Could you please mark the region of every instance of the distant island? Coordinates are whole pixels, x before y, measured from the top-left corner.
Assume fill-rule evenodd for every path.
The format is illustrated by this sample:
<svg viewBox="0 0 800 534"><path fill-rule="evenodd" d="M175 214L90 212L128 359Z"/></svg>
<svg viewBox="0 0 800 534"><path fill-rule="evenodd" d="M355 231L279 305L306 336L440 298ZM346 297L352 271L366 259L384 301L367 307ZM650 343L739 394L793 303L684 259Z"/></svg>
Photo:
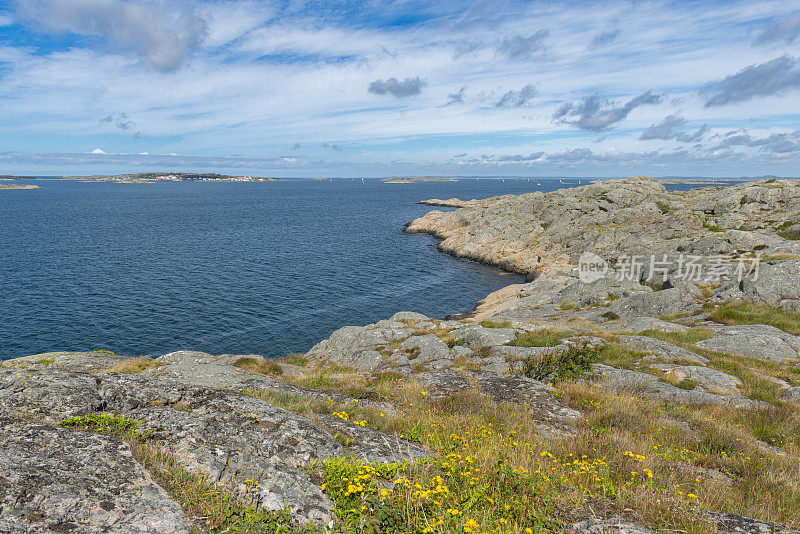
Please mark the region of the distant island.
<svg viewBox="0 0 800 534"><path fill-rule="evenodd" d="M402 184L422 182L454 182L459 181L455 178L447 177L434 177L415 176L411 177L395 177L382 179L381 182L389 184Z"/></svg>
<svg viewBox="0 0 800 534"><path fill-rule="evenodd" d="M36 185L27 184L7 183L0 183L0 190L22 190L37 189L41 189L41 187Z"/></svg>
<svg viewBox="0 0 800 534"><path fill-rule="evenodd" d="M96 175L76 177L63 177L60 179L70 180L89 181L93 182L98 181L110 181L118 183L145 183L163 181L224 181L243 182L266 181L275 181L279 178L273 178L246 176L237 176L212 173L157 172L151 172L149 173L142 173L111 175Z"/></svg>
<svg viewBox="0 0 800 534"><path fill-rule="evenodd" d="M68 176L37 177L33 176L0 175L0 181L27 180L70 180L86 182L144 183L163 181L223 181L244 182L267 181L276 181L280 178L239 175L227 175L215 173L196 173L164 171L160 172L154 172L108 175ZM38 188L38 186L28 187L20 187L16 186L6 188L20 189L29 188Z"/></svg>

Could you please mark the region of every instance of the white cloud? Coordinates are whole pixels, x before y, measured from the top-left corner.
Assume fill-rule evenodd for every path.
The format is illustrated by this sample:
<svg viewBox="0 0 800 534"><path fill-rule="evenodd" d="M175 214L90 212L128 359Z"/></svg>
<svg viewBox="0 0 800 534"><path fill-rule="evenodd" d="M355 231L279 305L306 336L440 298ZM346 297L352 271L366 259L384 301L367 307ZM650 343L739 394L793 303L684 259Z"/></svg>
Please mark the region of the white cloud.
<svg viewBox="0 0 800 534"><path fill-rule="evenodd" d="M131 51L139 55L156 70L167 72L173 71L185 64L206 35L206 22L187 4L167 4L153 1L137 2L122 0L27 0L20 4L19 13L23 18L41 26L44 31L55 32L68 32L92 36L98 36L109 39L112 45L126 51Z"/></svg>

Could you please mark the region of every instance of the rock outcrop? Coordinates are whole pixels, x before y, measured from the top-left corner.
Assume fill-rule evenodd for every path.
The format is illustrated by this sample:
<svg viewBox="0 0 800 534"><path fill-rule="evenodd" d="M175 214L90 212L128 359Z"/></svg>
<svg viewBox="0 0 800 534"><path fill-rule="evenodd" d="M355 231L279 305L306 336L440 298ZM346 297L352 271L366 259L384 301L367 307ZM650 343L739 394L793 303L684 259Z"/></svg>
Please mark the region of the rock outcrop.
<svg viewBox="0 0 800 534"><path fill-rule="evenodd" d="M450 406L487 417L479 432L493 440L487 450L497 451L502 444L537 461L554 461L536 472L549 483L548 473L566 466L571 474L599 476L581 457L565 451L561 459L528 443L518 444L513 429L505 442L496 437L492 416L523 406L526 425L548 445L610 436L595 464L611 468L604 458L640 438L620 438L631 414L596 414L600 407L642 402L663 419L657 431L668 447L654 456L653 471L662 460L671 462L667 476L686 475L688 483L734 492L747 470L762 468L745 451L780 458L798 450L781 425L746 434L730 422L789 417L800 402L800 338L792 325L800 306L800 244L795 223L800 215L800 180L771 180L669 193L659 181L637 177L565 190L477 200L431 200L424 203L459 208L433 212L408 224L406 231L437 235L442 251L531 276L527 283L509 286L486 297L472 315L445 321L405 311L367 326L343 326L309 350L302 364L271 362L258 355L215 355L181 350L150 360L131 361L103 352L41 354L0 364L0 532L191 532L198 523L159 482L137 447L142 443L253 512L284 511L297 523L326 527L337 518L336 499L320 478L319 464L334 458L384 465L437 459L435 448L413 437L422 420L403 433L353 420L334 406L367 406L382 418L395 416L424 398L426 415ZM699 508L689 487L672 494L647 493L648 503L663 502L669 514L695 514L707 527L722 532L791 532L775 524ZM621 508L599 518L571 500L565 532L653 532L656 526L622 518L634 510ZM717 313L733 301L744 301L784 313L778 325L738 324ZM683 278L684 255L697 257L700 266L751 266L762 255L760 268L716 281ZM136 435L61 426L66 419L109 413L135 422ZM610 497L609 487L626 488L639 476L654 476L643 456L627 451L618 463L626 477L592 495ZM659 277L645 271L626 276L622 256L659 256ZM586 251L605 261L603 272L589 280L581 276L579 259ZM444 513L460 533L476 528L456 509ZM444 450L463 439L460 427L436 438ZM416 392L416 401L384 394L400 383ZM526 469L504 471L503 480L512 487L519 476L531 474ZM701 463L691 445L723 453ZM472 477L472 458L462 458L458 476ZM704 427L729 416L717 432L698 436ZM381 490L389 491L400 480L381 480ZM499 469L508 458L501 454L489 463ZM794 480L788 468L772 478ZM417 488L426 501L433 489Z"/></svg>

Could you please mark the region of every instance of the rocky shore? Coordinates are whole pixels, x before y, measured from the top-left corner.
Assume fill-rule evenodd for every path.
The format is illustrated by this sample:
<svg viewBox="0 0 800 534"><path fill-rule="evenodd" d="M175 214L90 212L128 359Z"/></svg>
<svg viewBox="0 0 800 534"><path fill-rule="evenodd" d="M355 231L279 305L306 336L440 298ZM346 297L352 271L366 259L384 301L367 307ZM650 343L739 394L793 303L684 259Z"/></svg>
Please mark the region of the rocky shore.
<svg viewBox="0 0 800 534"><path fill-rule="evenodd" d="M273 361L259 356L176 352L151 360L125 358L104 352L43 354L2 362L0 377L0 532L273 532L325 530L340 532L795 532L800 523L800 229L800 180L767 180L669 193L657 180L637 177L557 191L472 201L434 201L460 209L433 212L408 224L406 231L438 236L441 251L528 275L530 281L489 294L470 317L445 321L406 311L368 326L344 326L304 354Z"/></svg>

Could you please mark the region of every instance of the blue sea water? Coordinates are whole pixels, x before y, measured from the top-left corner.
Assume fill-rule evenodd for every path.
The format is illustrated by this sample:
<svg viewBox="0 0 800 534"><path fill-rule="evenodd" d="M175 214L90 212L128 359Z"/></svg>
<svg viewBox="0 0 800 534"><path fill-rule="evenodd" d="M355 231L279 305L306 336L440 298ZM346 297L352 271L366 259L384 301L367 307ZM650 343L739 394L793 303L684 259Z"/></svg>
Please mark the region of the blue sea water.
<svg viewBox="0 0 800 534"><path fill-rule="evenodd" d="M375 180L339 179L322 181L304 180L252 183L189 183L126 184L37 181L42 190L0 191L0 359L50 351L108 349L124 355L155 355L186 348L214 353L257 353L272 356L305 351L343 325L365 325L406 309L437 317L470 310L486 294L523 278L480 264L455 259L439 252L432 237L402 233L403 224L436 208L416 204L425 198L478 198L566 187L563 183L528 179L479 180L391 185Z"/></svg>

